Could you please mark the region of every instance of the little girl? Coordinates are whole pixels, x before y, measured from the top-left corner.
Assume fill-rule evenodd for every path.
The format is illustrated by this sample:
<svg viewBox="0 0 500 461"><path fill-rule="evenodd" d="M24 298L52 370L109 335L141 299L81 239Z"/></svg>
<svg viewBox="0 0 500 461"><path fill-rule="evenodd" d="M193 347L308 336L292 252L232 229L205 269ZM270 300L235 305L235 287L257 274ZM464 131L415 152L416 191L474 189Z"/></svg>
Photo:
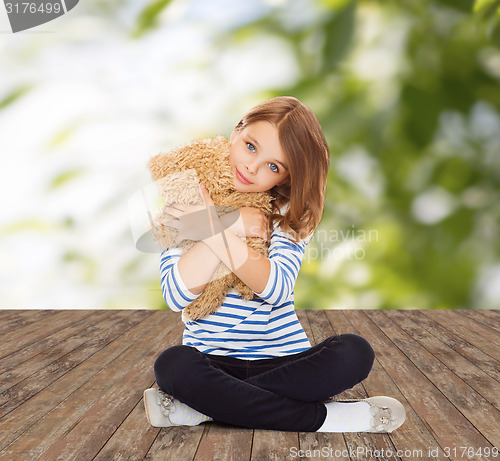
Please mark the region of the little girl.
<svg viewBox="0 0 500 461"><path fill-rule="evenodd" d="M405 421L405 408L395 399L380 396L357 401L325 401L364 380L370 372L374 359L373 349L365 339L353 334L333 336L312 348L294 310L293 289L306 247L322 215L329 161L329 149L316 116L296 98L279 96L256 106L240 121L231 134L229 159L235 190L243 192L270 192L274 198L273 213L269 219L255 208L241 208L239 219L221 232L199 232L200 240L183 255L178 248L170 248L161 255L161 286L166 303L173 311L180 311L196 299L210 280L220 260L256 293L252 301L243 300L236 291L230 291L218 311L197 321L186 321L182 344L165 350L156 360L154 370L159 389L148 389L143 393L147 419L153 426L196 425L206 421L216 421L250 428L287 431L353 432L391 432ZM267 258L247 246L241 236L268 238L269 222L272 229ZM188 206L176 205L167 208L168 213L180 219L193 210ZM207 207L214 206L205 187L199 188Z"/></svg>

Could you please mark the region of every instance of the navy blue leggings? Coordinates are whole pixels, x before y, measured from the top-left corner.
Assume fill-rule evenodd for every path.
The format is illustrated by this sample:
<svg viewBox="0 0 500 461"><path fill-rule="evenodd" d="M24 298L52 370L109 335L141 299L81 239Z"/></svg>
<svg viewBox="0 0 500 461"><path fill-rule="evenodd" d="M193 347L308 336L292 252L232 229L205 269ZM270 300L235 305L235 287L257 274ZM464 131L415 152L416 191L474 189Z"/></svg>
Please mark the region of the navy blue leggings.
<svg viewBox="0 0 500 461"><path fill-rule="evenodd" d="M345 334L338 336L332 336L321 343L303 352L270 359L254 360L245 360L224 356L205 354L190 346L178 345L165 350L156 360L154 370L157 383L160 388L182 402L219 422L251 428L286 431L315 431L320 428L326 417L326 406L320 402L352 387L367 377L374 362L374 351L368 342L360 336L352 334Z"/></svg>

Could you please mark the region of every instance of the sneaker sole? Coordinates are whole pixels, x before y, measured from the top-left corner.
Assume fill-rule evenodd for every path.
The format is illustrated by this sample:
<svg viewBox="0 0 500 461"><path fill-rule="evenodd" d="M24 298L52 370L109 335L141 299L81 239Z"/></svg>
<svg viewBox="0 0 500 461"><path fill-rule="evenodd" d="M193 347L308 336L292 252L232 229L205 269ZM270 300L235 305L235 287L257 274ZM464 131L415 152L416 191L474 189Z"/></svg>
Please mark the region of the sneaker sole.
<svg viewBox="0 0 500 461"><path fill-rule="evenodd" d="M146 416L148 421L150 425L153 425L151 421L148 409L147 400L147 393L148 389L144 391L143 395L143 399L145 410Z"/></svg>

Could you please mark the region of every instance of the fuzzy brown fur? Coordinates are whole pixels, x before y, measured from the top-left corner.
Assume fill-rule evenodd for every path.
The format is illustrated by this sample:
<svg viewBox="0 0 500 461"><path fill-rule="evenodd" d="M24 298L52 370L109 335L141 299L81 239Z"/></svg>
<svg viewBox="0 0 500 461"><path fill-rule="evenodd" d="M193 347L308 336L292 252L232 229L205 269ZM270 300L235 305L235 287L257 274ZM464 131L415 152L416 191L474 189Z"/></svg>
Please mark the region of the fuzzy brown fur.
<svg viewBox="0 0 500 461"><path fill-rule="evenodd" d="M168 153L162 153L155 156L150 160L149 167L153 180L157 182L161 196L167 204L177 203L184 204L201 205L202 201L198 187L199 182L205 185L220 215L236 208L251 207L260 209L268 214L272 211L271 196L268 192L250 193L237 192L234 188L229 162L229 143L224 137L220 136L213 139L204 139L179 147ZM183 310L183 320L197 320L217 311L229 290L234 287L245 300L254 298L254 293L221 262L212 278L198 298ZM165 249L174 244L178 232L175 228L162 225L157 222L152 232L161 249ZM267 247L261 238L246 238L247 244L253 249L267 256ZM185 251L192 247L196 242L184 239L178 246Z"/></svg>

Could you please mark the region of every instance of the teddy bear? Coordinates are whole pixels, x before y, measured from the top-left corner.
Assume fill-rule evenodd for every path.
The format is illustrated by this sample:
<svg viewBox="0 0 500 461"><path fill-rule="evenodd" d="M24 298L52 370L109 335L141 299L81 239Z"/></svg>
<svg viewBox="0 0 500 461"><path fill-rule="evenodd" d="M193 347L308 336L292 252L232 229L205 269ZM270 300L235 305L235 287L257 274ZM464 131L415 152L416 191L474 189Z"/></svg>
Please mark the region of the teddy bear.
<svg viewBox="0 0 500 461"><path fill-rule="evenodd" d="M150 159L149 168L152 178L156 183L160 194L166 204L204 205L199 190L199 183L204 184L216 207L217 215L221 217L241 207L252 207L260 209L268 216L272 210L272 195L268 192L240 192L235 190L229 162L230 144L222 135L215 138L197 140L166 153L160 153ZM198 298L182 311L183 321L197 320L217 311L230 289L235 288L243 299L249 300L255 296L252 290L247 286L221 262L220 262L212 278ZM184 253L197 242L190 240L176 241L179 233L177 227L164 225L166 212L162 213L161 220L159 215L155 217L152 232L154 240L161 249L166 249L176 243ZM262 238L244 238L248 246L267 257L267 245Z"/></svg>

